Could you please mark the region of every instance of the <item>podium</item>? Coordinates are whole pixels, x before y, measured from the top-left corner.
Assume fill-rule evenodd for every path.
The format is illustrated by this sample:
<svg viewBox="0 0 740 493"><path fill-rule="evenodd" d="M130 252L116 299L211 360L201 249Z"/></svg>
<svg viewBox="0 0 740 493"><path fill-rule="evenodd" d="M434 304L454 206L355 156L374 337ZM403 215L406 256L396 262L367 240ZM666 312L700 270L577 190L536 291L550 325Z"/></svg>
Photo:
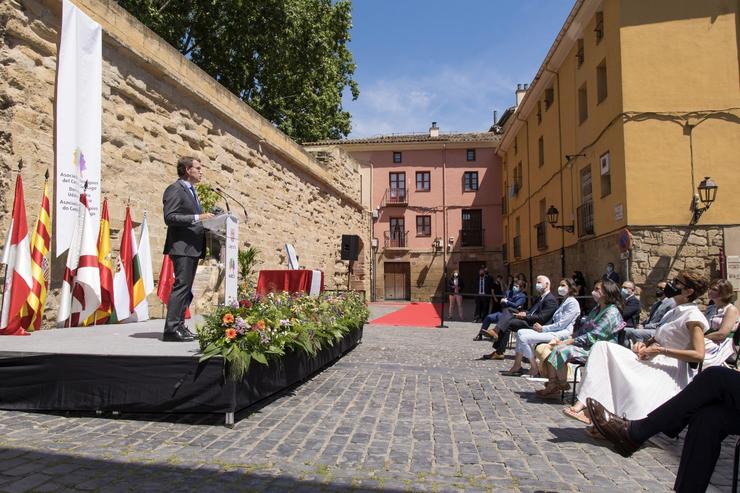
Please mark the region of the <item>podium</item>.
<svg viewBox="0 0 740 493"><path fill-rule="evenodd" d="M221 214L212 218L202 221L202 225L205 230L209 232L212 238L216 238L220 242L224 266L224 304L228 305L234 303L238 302L237 292L238 290L238 219L227 212L226 214Z"/></svg>

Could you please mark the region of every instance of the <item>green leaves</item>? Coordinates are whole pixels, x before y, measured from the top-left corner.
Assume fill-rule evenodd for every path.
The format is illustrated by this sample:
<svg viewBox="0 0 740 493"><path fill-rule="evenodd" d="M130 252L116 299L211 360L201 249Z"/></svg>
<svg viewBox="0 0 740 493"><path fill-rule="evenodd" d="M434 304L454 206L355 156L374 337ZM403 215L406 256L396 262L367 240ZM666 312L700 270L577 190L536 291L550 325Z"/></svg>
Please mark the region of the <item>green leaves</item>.
<svg viewBox="0 0 740 493"><path fill-rule="evenodd" d="M352 9L350 0L262 0L258 1L226 0L117 0L121 5L213 77L291 137L301 142L346 136L351 130L351 115L342 108L342 92L348 88L354 100L360 93L353 76L356 66L349 48Z"/></svg>

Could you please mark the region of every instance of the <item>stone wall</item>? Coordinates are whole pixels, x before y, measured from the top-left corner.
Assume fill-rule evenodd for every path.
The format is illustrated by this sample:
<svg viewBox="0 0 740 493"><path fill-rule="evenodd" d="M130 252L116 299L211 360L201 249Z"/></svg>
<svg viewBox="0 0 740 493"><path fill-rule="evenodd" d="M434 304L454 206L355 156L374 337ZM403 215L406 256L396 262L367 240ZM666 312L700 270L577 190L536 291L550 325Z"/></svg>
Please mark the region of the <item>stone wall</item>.
<svg viewBox="0 0 740 493"><path fill-rule="evenodd" d="M205 182L229 189L249 211L249 220L240 225L241 242L259 248L259 268L279 268L287 266L283 243L294 243L302 265L325 271L327 287L346 286L347 263L340 260L341 234L357 234L369 246L371 214L361 206L360 173L356 163L344 162L342 153L318 161L123 10L112 0L75 0L76 4L103 27L103 82L102 193L109 201L114 237L122 224L126 201L130 201L134 219L140 221L146 209L149 213L155 275L159 272L165 230L161 208L161 193L176 177L175 163L180 155L193 155L202 159L205 169ZM6 0L0 3L0 228L5 232L9 223L15 172L21 159L29 223L35 221L45 169L54 170L54 107L57 46L61 24L61 2L54 0ZM368 270L370 248L365 248L362 261L355 265L353 285L369 289ZM53 261L53 272L59 272L60 262ZM59 286L59 274L52 278L53 286Z"/></svg>

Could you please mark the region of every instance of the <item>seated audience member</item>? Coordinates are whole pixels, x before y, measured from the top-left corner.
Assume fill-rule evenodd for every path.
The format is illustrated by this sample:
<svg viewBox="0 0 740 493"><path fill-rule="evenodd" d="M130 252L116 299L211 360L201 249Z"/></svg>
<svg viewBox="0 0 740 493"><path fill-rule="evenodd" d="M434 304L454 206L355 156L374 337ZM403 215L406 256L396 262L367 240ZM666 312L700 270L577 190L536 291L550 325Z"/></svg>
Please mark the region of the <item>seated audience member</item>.
<svg viewBox="0 0 740 493"><path fill-rule="evenodd" d="M602 404L592 399L587 400L589 414L593 417L594 426L599 433L614 445L617 452L624 457L629 457L649 439L661 432L675 439L682 430L688 426L675 482L674 489L677 493L703 492L707 489L720 453L722 441L729 435L740 435L740 373L727 368L715 367L701 372L679 393L649 413L645 418L631 421L622 418L608 411Z"/></svg>
<svg viewBox="0 0 740 493"><path fill-rule="evenodd" d="M618 331L622 329L624 324L621 314L622 297L618 285L609 279L597 281L592 292L592 296L597 305L580 323L578 334L563 341L553 338L548 345L538 347L539 355L544 361L540 371L541 375L548 378L545 388L536 391L536 395L542 398L559 398L561 391L569 388L567 381L567 363L574 358L583 359L588 358L592 348L598 341L616 341Z"/></svg>
<svg viewBox="0 0 740 493"><path fill-rule="evenodd" d="M563 339L572 335L573 326L580 313L580 307L575 297L577 290L575 283L571 279L567 278L560 281L558 288L558 295L565 298L553 315L550 323L545 325L535 322L530 329L520 329L516 334L517 341L514 362L512 368L502 374L514 376L525 373L521 365L524 357L530 362L530 376L536 376L539 372L534 360L533 348L536 344L550 341L554 338Z"/></svg>
<svg viewBox="0 0 740 493"><path fill-rule="evenodd" d="M639 324L636 328L625 328L625 345L647 340L654 336L662 318L668 311L675 307L675 300L669 297L665 296L665 291L666 282L662 281L657 284L656 293L656 300L650 308L648 319L643 324Z"/></svg>
<svg viewBox="0 0 740 493"><path fill-rule="evenodd" d="M520 274L517 274L516 278L520 283L520 287L523 292L528 292L528 286L529 288L528 282L526 276L522 273L518 273Z"/></svg>
<svg viewBox="0 0 740 493"><path fill-rule="evenodd" d="M509 294L500 300L501 311L492 313L484 318L478 335L474 339L476 342L482 340L483 336L489 336L487 331L491 324L497 323L502 316L506 314L520 312L526 304L527 299L527 295L521 288L520 281L516 280L512 282L512 287Z"/></svg>
<svg viewBox="0 0 740 493"><path fill-rule="evenodd" d="M734 353L732 334L737 330L740 319L740 313L732 302L734 295L734 288L729 281L722 279L713 280L708 291L708 297L712 302L706 310L705 315L709 324L709 328L704 336L705 342L705 354L703 368L721 365Z"/></svg>
<svg viewBox="0 0 740 493"><path fill-rule="evenodd" d="M693 373L688 363L700 363L704 358L704 332L707 327L706 319L694 302L707 290L707 280L698 273L684 270L677 273L674 279L666 285L666 295L674 297L677 306L664 316L662 325L658 329L654 338L646 343L637 343L631 350L619 345L599 342L594 345L586 364L578 394L578 401L574 407L564 409L567 414L584 422L590 421L584 412L586 399L591 398L600 402L609 410L628 419L642 419L651 411L675 395L688 384Z"/></svg>
<svg viewBox="0 0 740 493"><path fill-rule="evenodd" d="M536 284L535 288L538 294L538 298L528 311L521 311L517 313L508 313L501 316L493 329L489 329L485 332L494 340L494 344L495 351L490 354L483 356L483 359L503 359L508 341L509 332L532 327L534 323L545 324L549 323L558 305L557 299L550 291L550 280L545 276L538 276L536 280Z"/></svg>
<svg viewBox="0 0 740 493"><path fill-rule="evenodd" d="M624 281L622 284L621 291L624 301L624 306L622 315L625 323L625 328L629 327L633 328L638 327L640 311L640 299L637 297L634 283L630 281Z"/></svg>
<svg viewBox="0 0 740 493"><path fill-rule="evenodd" d="M582 313L586 312L588 308L586 305L586 299L584 298L587 294L586 293L586 281L584 276L581 271L573 271L572 278L575 283L577 287L577 294L576 294Z"/></svg>

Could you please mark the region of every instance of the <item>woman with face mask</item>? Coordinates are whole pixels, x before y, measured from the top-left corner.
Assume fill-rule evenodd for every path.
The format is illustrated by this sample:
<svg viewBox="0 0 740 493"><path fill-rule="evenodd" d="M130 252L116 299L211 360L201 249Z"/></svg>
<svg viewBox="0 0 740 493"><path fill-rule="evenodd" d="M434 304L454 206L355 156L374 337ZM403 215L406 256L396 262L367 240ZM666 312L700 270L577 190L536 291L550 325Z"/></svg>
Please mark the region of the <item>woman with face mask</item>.
<svg viewBox="0 0 740 493"><path fill-rule="evenodd" d="M715 279L710 285L708 292L708 297L711 302L705 313L710 327L705 334L705 355L703 368L720 365L724 363L734 352L732 334L737 330L740 319L740 313L732 302L734 295L733 285L726 279Z"/></svg>
<svg viewBox="0 0 740 493"><path fill-rule="evenodd" d="M514 363L511 369L503 374L509 376L520 375L524 373L521 365L523 358L527 358L530 363L529 377L536 377L539 372L534 360L533 347L540 343L547 342L555 338L559 340L567 338L572 334L573 326L580 313L580 307L575 297L577 287L571 278L567 278L560 281L557 292L563 300L553 315L550 324L544 325L535 322L531 329L521 329L515 333L517 338Z"/></svg>
<svg viewBox="0 0 740 493"><path fill-rule="evenodd" d="M708 281L698 273L690 271L681 271L666 285L665 294L675 299L677 305L664 316L654 338L645 343L639 342L633 346L631 350L617 344L595 343L587 362L578 394L578 401L575 406L565 409L566 414L586 423L590 423L590 415L585 411L587 399L596 400L613 413L631 420L640 419L675 395L689 383L694 373L688 363L701 363L705 356L704 333L709 324L694 301L707 291ZM587 431L593 436L599 433L589 426Z"/></svg>
<svg viewBox="0 0 740 493"><path fill-rule="evenodd" d="M543 398L560 398L561 392L570 388L567 382L567 362L573 359L584 359L588 358L592 348L599 341L616 341L618 331L622 329L624 325L621 314L622 298L619 286L611 280L600 280L595 283L592 295L596 303L594 309L585 317L581 321L577 331L569 338L563 341L553 338L548 345L551 350L540 369L542 376L547 377L548 381L544 389L536 391L537 396ZM545 352L541 352L539 356L545 356Z"/></svg>
<svg viewBox="0 0 740 493"><path fill-rule="evenodd" d="M449 295L449 306L448 317L451 321L453 317L454 306L457 305L457 309L460 321L463 319L463 305L462 307L463 298L462 294L464 287L462 279L459 275L459 271L455 270L448 282L447 288Z"/></svg>

